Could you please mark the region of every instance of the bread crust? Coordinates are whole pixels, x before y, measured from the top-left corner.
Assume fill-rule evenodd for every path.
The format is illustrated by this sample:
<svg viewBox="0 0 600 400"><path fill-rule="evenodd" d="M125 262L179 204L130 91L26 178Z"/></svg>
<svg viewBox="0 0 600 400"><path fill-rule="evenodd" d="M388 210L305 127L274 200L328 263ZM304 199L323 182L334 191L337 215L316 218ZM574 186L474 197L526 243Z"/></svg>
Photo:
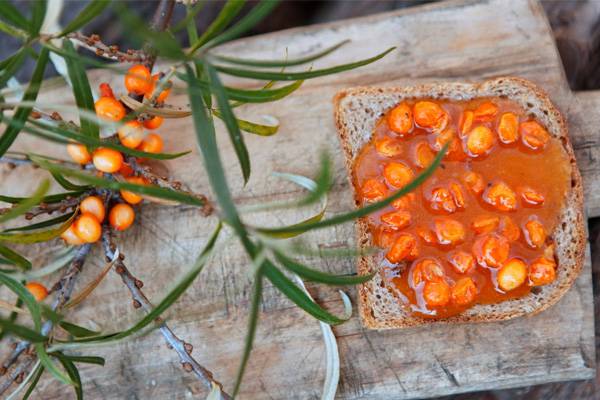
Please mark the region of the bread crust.
<svg viewBox="0 0 600 400"><path fill-rule="evenodd" d="M556 243L557 277L553 283L539 288L524 297L489 305L476 305L460 314L444 319L427 319L412 315L403 307L379 273L371 281L359 286L359 312L363 326L370 329L403 328L428 324L464 323L501 321L527 315L534 315L554 305L570 289L581 270L584 262L586 231L584 223L582 178L578 170L565 119L544 91L531 82L518 77L500 77L479 83L437 83L408 87L355 87L338 92L334 98L334 118L340 142L345 155L345 161L351 186L354 190L355 204L359 204L356 190L351 179L353 160L362 146L369 140L376 121L389 109L404 99L428 98L456 100L466 100L485 97L507 97L516 102L545 125L552 136L560 140L571 165L571 186L560 214L560 220L552 235ZM377 256L360 256L357 261L357 273L363 274L378 270L378 260ZM371 246L371 238L365 218L357 220L357 244L361 247Z"/></svg>

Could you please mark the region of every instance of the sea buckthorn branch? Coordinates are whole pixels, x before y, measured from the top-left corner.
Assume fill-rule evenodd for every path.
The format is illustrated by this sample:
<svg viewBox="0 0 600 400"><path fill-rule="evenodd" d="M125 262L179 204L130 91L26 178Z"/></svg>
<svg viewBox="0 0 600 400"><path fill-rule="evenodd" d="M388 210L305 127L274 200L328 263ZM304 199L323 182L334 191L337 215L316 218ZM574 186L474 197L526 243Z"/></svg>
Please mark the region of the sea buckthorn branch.
<svg viewBox="0 0 600 400"><path fill-rule="evenodd" d="M210 390L215 383L221 390L221 396L225 400L232 398L224 391L221 383L214 379L213 374L207 369L198 363L191 354L193 350L193 346L179 338L167 325L163 319L158 316L155 321L169 348L176 351L182 364L182 368L188 372L193 372L204 385ZM124 263L124 256L119 252L119 256L115 262L113 267L115 271L120 277L131 293L134 308L142 308L147 312L152 311L153 306L142 290L143 282L135 277L131 273ZM113 239L112 228L109 224L105 224L102 236L102 243L105 255L107 260L113 259L117 249Z"/></svg>
<svg viewBox="0 0 600 400"><path fill-rule="evenodd" d="M80 32L73 32L65 36L76 41L84 48L93 52L98 56L117 61L122 62L140 63L145 62L147 57L143 51L130 49L125 52L119 50L119 47L115 45L108 45L102 42L100 36L95 34L88 36L85 35Z"/></svg>

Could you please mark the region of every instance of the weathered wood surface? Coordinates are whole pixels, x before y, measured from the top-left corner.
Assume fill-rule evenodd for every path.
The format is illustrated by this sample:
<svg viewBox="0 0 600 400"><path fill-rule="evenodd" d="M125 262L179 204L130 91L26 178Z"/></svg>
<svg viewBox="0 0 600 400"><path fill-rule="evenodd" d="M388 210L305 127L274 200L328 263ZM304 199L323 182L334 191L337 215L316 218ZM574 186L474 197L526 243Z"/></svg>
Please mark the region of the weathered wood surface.
<svg viewBox="0 0 600 400"><path fill-rule="evenodd" d="M290 55L305 54L348 38L353 41L341 51L315 63L315 68L361 58L395 45L399 49L371 67L305 83L300 91L277 103L240 108L241 115L269 114L282 120L281 132L272 138L246 137L253 160L253 176L245 189L241 188L237 162L224 135L220 135L226 164L239 204L251 204L298 195L297 189L269 176L272 171L314 174L321 147L334 155L336 184L330 199L330 213L350 209L352 201L332 120L331 96L341 88L358 85L397 85L436 80L476 80L499 75L515 75L528 78L545 88L568 117L572 135L587 187L589 211L600 215L600 200L592 189L600 183L595 158L597 136L589 126L589 108L582 109L565 84L561 65L543 12L536 2L494 0L449 2L365 18L291 30L235 42L224 47L222 52L254 58L279 58L289 46ZM341 354L340 399L393 399L420 398L453 393L593 377L595 366L592 290L589 258L577 283L556 306L537 316L492 324L439 326L384 332L364 331L356 317L335 329ZM194 355L230 387L234 378L245 334L250 284L248 260L237 245L227 245L169 314L172 327L186 340L194 344ZM296 308L272 287L266 286L255 348L245 378L241 398L303 399L320 397L325 361L318 323ZM84 366L81 373L89 399L182 399L203 391L194 378L180 369L175 353L166 348L158 332L132 341L84 351L107 358L107 367ZM144 288L152 299L160 299L172 281L192 262L215 223L214 218L202 219L196 210L187 207L171 208L149 205L141 210L136 227L122 235L121 248L132 271L145 282ZM86 302L72 313L74 322L93 321L104 330L123 328L141 317L131 308L130 297L117 276L112 273ZM196 149L193 155L168 163L172 174L200 192L208 187ZM159 129L166 139L166 150L195 149L191 120L170 120ZM11 171L2 169L0 191L18 194L30 193L41 173L26 167ZM308 239L326 248L353 244L352 225L314 232ZM48 378L36 390L38 398L61 399L72 395ZM342 308L336 291L309 286L318 301L335 312ZM330 272L344 273L354 271L353 260L314 260L314 265ZM275 224L294 221L310 214L306 213L249 216L254 223ZM86 266L78 287L93 277L103 263L98 255ZM40 151L40 141L20 137L19 148ZM47 91L41 100L54 102L65 97L65 89ZM106 72L91 72L94 84L106 79ZM64 150L43 143L44 149L65 156ZM114 78L116 92L122 88L121 79ZM175 101L184 104L185 96L177 96Z"/></svg>

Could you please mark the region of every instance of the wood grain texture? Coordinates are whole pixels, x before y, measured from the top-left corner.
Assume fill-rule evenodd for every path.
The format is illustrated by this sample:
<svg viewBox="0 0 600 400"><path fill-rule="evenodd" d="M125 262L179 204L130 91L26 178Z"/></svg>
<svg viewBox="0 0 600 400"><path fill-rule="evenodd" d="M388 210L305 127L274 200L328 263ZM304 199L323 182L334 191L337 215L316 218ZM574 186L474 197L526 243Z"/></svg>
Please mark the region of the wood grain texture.
<svg viewBox="0 0 600 400"><path fill-rule="evenodd" d="M318 165L319 149L327 149L333 157L336 184L330 198L331 215L352 208L352 198L333 124L331 99L337 90L356 85L399 85L442 80L476 80L501 75L515 75L530 79L545 89L568 118L579 161L588 187L588 209L600 215L600 200L591 188L600 186L600 168L595 164L595 145L587 107L583 109L568 88L544 13L535 1L462 1L425 6L371 17L285 31L234 42L221 48L223 53L255 58L280 58L288 46L291 56L306 54L346 39L353 40L340 51L315 63L314 69L363 58L395 45L399 49L374 65L335 76L309 81L293 96L273 104L240 107L239 116L273 115L281 120L280 134L270 138L246 136L253 163L253 175L246 188L242 188L238 165L221 125L218 136L234 194L240 205L292 197L301 194L296 188L270 176L272 170L312 175ZM341 353L340 399L400 399L428 397L475 390L503 388L562 380L591 378L595 371L592 288L588 253L586 266L574 286L556 306L538 316L491 324L440 326L381 332L364 330L356 317L335 329ZM182 339L194 344L194 355L223 382L232 384L244 338L251 283L248 260L236 243L222 250L168 315L170 324ZM325 364L323 344L318 323L299 310L268 284L265 291L256 342L240 398L263 399L316 399L320 396ZM106 358L107 367L83 366L81 373L88 399L183 399L204 391L193 377L180 369L175 354L166 348L158 332L132 341L85 351ZM144 281L147 294L156 301L168 290L169 283L186 270L208 237L215 220L202 218L197 210L187 207L167 208L147 204L137 216L139 224L123 234L120 245L130 269ZM130 298L116 275L111 273L86 302L73 312L72 320L109 331L127 326L142 316L131 308ZM165 137L165 151L193 149L193 155L167 163L172 174L196 191L205 191L208 186L195 145L191 120L168 120L158 131ZM14 170L1 169L1 193L30 194L42 172L25 167ZM355 228L350 224L312 233L306 238L322 248L353 245ZM291 214L284 212L248 215L247 221L271 225L295 221L312 213L308 210ZM356 270L352 259L311 259L313 265L329 272L346 273ZM343 307L336 291L310 285L309 290L328 309L339 313ZM47 377L36 390L37 398L62 399L72 395ZM18 142L19 149L67 155L63 149L22 135ZM103 264L98 252L84 270L78 288L93 278ZM63 87L44 91L42 102L70 101ZM94 85L108 79L104 70L89 73ZM121 77L111 77L115 93L123 90ZM173 95L175 104L187 104L184 95ZM254 87L252 81L235 82Z"/></svg>

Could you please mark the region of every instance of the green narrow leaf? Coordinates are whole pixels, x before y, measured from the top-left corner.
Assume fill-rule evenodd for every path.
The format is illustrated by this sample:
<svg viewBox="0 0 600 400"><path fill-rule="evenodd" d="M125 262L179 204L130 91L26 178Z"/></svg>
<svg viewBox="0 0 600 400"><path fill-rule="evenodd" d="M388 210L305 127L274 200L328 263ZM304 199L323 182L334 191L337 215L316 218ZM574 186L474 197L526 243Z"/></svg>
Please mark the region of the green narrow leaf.
<svg viewBox="0 0 600 400"><path fill-rule="evenodd" d="M93 331L75 324L70 323L66 321L60 321L59 323L60 327L64 329L74 337L86 337L99 336L100 332Z"/></svg>
<svg viewBox="0 0 600 400"><path fill-rule="evenodd" d="M271 136L277 133L279 128L279 124L275 125L263 125L240 119L236 118L237 124L241 130L261 136ZM217 110L212 109L212 114L219 118L223 120L222 114Z"/></svg>
<svg viewBox="0 0 600 400"><path fill-rule="evenodd" d="M43 197L41 202L48 203L48 204L53 203L59 202L69 197L76 197L82 194L84 191L78 191L76 192L66 192L47 196ZM10 196L0 195L0 201L13 204L26 200L28 198L20 197L14 197Z"/></svg>
<svg viewBox="0 0 600 400"><path fill-rule="evenodd" d="M0 242L4 241L14 243L29 244L42 242L50 240L55 238L61 235L71 224L74 218L76 213L73 213L71 217L67 221L57 228L55 228L43 231L37 231L29 233L0 233Z"/></svg>
<svg viewBox="0 0 600 400"><path fill-rule="evenodd" d="M187 28L188 32L188 35L190 39L190 44L195 42L197 40L197 36L196 27L194 19L199 12L207 3L206 1L198 1L192 7L191 3L186 4L187 12L185 17L172 27L170 29L171 32L176 33L183 29ZM196 33L194 38L190 35L189 35L191 26Z"/></svg>
<svg viewBox="0 0 600 400"><path fill-rule="evenodd" d="M46 178L38 187L31 197L26 198L17 205L12 207L9 211L2 215L0 215L0 223L3 223L7 221L25 213L29 210L34 206L40 203L44 197L50 186L49 182Z"/></svg>
<svg viewBox="0 0 600 400"><path fill-rule="evenodd" d="M32 12L30 28L29 32L33 36L37 36L43 23L44 18L46 14L47 6L47 0L37 0L32 3Z"/></svg>
<svg viewBox="0 0 600 400"><path fill-rule="evenodd" d="M95 112L94 102L89 82L84 68L78 58L74 57L64 57L66 63L69 77L72 83L72 87L76 102L78 108L91 112ZM89 136L95 138L99 138L99 127L97 123L80 115L80 124L82 135ZM63 40L63 49L69 53L76 54L75 50L70 40Z"/></svg>
<svg viewBox="0 0 600 400"><path fill-rule="evenodd" d="M331 53L350 42L350 40L345 40L325 49L320 52L304 57L288 60L271 60L249 59L242 59L233 57L218 55L212 56L218 61L241 65L248 66L269 68L270 67L284 67L295 66L305 64L323 57Z"/></svg>
<svg viewBox="0 0 600 400"><path fill-rule="evenodd" d="M72 217L72 213L68 213L57 217L37 223L15 228L11 228L3 231L5 233L11 232L26 231L34 230L43 228L55 225L64 222Z"/></svg>
<svg viewBox="0 0 600 400"><path fill-rule="evenodd" d="M61 175L57 173L51 173L51 174L58 184L62 187L67 190L82 191L89 190L91 187L88 185L78 185L73 183L69 181Z"/></svg>
<svg viewBox="0 0 600 400"><path fill-rule="evenodd" d="M59 35L61 37L67 34L77 30L86 25L103 11L110 3L110 1L104 0L91 0L88 4L79 14L77 17L70 21L67 25Z"/></svg>
<svg viewBox="0 0 600 400"><path fill-rule="evenodd" d="M14 37L22 39L27 39L28 35L26 31L20 29L13 26L2 21L0 21L0 31L2 31Z"/></svg>
<svg viewBox="0 0 600 400"><path fill-rule="evenodd" d="M292 272L303 278L311 281L333 285L354 285L363 283L369 281L376 273L372 273L367 275L335 275L312 269L294 260L287 257L280 252L276 252L275 255L278 261L286 268Z"/></svg>
<svg viewBox="0 0 600 400"><path fill-rule="evenodd" d="M37 385L45 369L40 363L36 368L34 375L30 384L27 390L24 395L22 400L28 400L31 395L33 391Z"/></svg>
<svg viewBox="0 0 600 400"><path fill-rule="evenodd" d="M382 58L395 49L395 47L393 47L373 57L358 61L327 68L302 72L284 72L266 71L247 69L233 68L219 65L214 67L219 71L227 74L240 77L264 80L275 80L279 81L294 80L304 80L338 73L358 68L372 63Z"/></svg>
<svg viewBox="0 0 600 400"><path fill-rule="evenodd" d="M6 286L21 299L28 309L31 315L32 320L34 324L35 331L39 331L41 328L41 316L39 304L35 299L31 293L19 282L10 277L4 273L0 273L0 283Z"/></svg>
<svg viewBox="0 0 600 400"><path fill-rule="evenodd" d="M0 89L4 87L10 79L10 78L14 76L23 63L27 57L26 47L21 47L17 52L2 62L2 66L0 69Z"/></svg>
<svg viewBox="0 0 600 400"><path fill-rule="evenodd" d="M210 81L211 90L214 94L216 98L222 118L226 126L232 144L234 148L239 161L244 179L245 185L250 177L251 170L249 154L235 116L229 104L229 101L217 74L214 68L210 64L206 63L204 65L206 75L209 77Z"/></svg>
<svg viewBox="0 0 600 400"><path fill-rule="evenodd" d="M242 9L245 3L245 0L228 0L223 7L221 11L200 37L191 45L190 54L192 54L199 48L227 27L227 26L239 13Z"/></svg>
<svg viewBox="0 0 600 400"><path fill-rule="evenodd" d="M17 8L12 5L10 1L2 1L0 4L0 18L23 30L28 30L30 25L24 16L19 12Z"/></svg>
<svg viewBox="0 0 600 400"><path fill-rule="evenodd" d="M23 127L33 107L20 107L15 111L14 118L10 119L15 123L8 125L0 138L0 156L4 155L12 144ZM30 83L24 94L23 99L25 101L35 101L38 94L43 76L48 60L48 49L42 49L35 69L31 78ZM3 117L3 121L6 121L6 117Z"/></svg>
<svg viewBox="0 0 600 400"><path fill-rule="evenodd" d="M32 266L31 262L21 255L13 250L0 244L0 253L3 257L22 269L23 270L31 270Z"/></svg>
<svg viewBox="0 0 600 400"><path fill-rule="evenodd" d="M45 342L48 338L33 330L24 326L14 323L6 319L0 318L0 327L2 327L3 331L15 334L18 337L33 343L41 342Z"/></svg>
<svg viewBox="0 0 600 400"><path fill-rule="evenodd" d="M71 371L65 367L67 374L66 376L54 363L46 352L45 347L43 343L35 343L34 345L39 359L41 363L55 378L64 383L70 385L81 387L81 383L78 379L78 375L75 379L71 375Z"/></svg>
<svg viewBox="0 0 600 400"><path fill-rule="evenodd" d="M93 356L79 356L62 354L64 355L62 356L69 360L76 363L83 363L99 365L104 366L105 364L105 359L101 357Z"/></svg>

